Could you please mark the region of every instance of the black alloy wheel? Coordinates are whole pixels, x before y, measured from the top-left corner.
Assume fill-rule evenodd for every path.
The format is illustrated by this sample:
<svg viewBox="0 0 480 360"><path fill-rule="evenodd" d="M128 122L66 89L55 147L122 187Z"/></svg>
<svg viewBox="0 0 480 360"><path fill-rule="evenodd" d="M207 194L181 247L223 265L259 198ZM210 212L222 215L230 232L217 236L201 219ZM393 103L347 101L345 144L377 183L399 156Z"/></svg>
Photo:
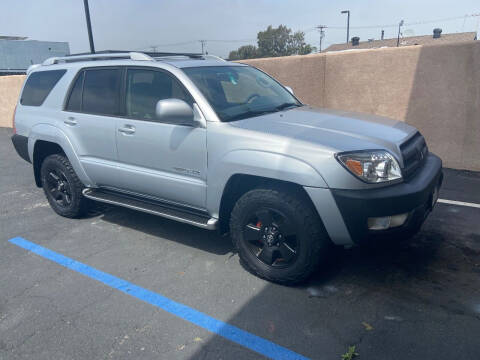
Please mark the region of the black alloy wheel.
<svg viewBox="0 0 480 360"><path fill-rule="evenodd" d="M244 231L243 236L248 245L249 250L261 261L266 265L279 268L290 266L297 258L298 245L296 237L296 230L294 225L290 219L285 215L273 209L265 208L261 208L255 211L244 227Z"/></svg>
<svg viewBox="0 0 480 360"><path fill-rule="evenodd" d="M85 214L90 206L90 201L82 195L82 190L85 188L75 172L67 157L63 154L53 154L46 157L43 161L40 168L42 186L48 201L53 210L59 215L70 218L76 218Z"/></svg>
<svg viewBox="0 0 480 360"><path fill-rule="evenodd" d="M253 189L242 195L236 203L230 217L230 235L240 258L240 262L245 269L258 276L282 284L294 284L306 280L315 270L329 252L331 242L315 209L306 194L296 187L288 186L274 185L270 188L266 186Z"/></svg>
<svg viewBox="0 0 480 360"><path fill-rule="evenodd" d="M48 174L46 178L47 186L47 190L51 196L53 200L55 200L58 205L62 207L69 207L72 201L72 193L71 186L66 176L61 170L57 169L48 169Z"/></svg>

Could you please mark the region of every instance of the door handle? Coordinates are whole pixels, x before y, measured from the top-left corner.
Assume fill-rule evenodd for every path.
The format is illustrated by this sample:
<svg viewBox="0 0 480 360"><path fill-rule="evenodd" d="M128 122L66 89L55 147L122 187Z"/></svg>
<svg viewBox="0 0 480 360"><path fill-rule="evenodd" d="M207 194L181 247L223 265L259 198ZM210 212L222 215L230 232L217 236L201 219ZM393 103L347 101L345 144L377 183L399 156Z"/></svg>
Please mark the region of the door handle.
<svg viewBox="0 0 480 360"><path fill-rule="evenodd" d="M74 117L70 116L65 120L64 121L65 124L73 126L77 124L77 122Z"/></svg>
<svg viewBox="0 0 480 360"><path fill-rule="evenodd" d="M136 131L134 126L130 125L126 125L122 128L119 128L118 131L124 134L129 135L136 133L134 132Z"/></svg>

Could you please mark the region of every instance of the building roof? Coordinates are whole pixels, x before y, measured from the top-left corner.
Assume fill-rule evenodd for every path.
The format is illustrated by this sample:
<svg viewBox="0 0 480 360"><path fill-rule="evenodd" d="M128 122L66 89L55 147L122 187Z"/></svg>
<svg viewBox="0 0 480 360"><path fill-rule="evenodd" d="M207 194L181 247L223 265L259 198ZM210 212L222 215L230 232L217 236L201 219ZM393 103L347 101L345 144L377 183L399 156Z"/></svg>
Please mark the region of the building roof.
<svg viewBox="0 0 480 360"><path fill-rule="evenodd" d="M464 32L460 33L442 34L440 38L433 38L433 35L429 35L406 37L400 38L400 46L423 45L441 43L457 42L477 40L477 32ZM352 43L334 44L325 49L324 52L333 51L340 51L352 49L367 49L385 47L397 47L397 38L392 38L383 40L363 41L356 46L352 46Z"/></svg>
<svg viewBox="0 0 480 360"><path fill-rule="evenodd" d="M0 69L3 73L8 72L10 73L25 72L30 65L42 62L49 57L64 56L69 54L69 44L66 42L56 42L29 40L20 40L22 41L0 39Z"/></svg>
<svg viewBox="0 0 480 360"><path fill-rule="evenodd" d="M27 37L15 36L1 36L0 34L0 40L23 40L27 39Z"/></svg>

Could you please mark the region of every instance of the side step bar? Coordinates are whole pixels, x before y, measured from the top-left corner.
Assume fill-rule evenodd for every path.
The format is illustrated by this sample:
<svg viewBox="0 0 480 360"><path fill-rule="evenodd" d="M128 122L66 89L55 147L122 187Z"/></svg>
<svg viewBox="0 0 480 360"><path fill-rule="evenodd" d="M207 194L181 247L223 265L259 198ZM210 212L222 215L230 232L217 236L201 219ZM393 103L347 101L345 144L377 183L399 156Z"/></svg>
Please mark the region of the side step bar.
<svg viewBox="0 0 480 360"><path fill-rule="evenodd" d="M210 230L216 230L218 223L218 219L212 218L205 214L198 213L177 207L149 200L144 200L140 198L116 192L94 188L87 188L82 191L84 197L89 199L101 202L120 206L159 216L188 224Z"/></svg>

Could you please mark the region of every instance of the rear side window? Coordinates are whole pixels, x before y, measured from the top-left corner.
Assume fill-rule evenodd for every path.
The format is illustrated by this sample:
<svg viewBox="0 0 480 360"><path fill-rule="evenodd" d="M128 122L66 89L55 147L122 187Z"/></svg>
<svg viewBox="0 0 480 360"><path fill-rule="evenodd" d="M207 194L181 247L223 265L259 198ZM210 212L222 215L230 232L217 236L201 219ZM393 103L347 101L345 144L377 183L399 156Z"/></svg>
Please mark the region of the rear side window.
<svg viewBox="0 0 480 360"><path fill-rule="evenodd" d="M93 69L91 70L86 70L83 88L82 112L97 114L112 115L119 115L120 91L120 69Z"/></svg>
<svg viewBox="0 0 480 360"><path fill-rule="evenodd" d="M66 70L52 70L46 71L35 72L30 75L27 80L25 84L24 89L20 101L20 105L33 106L40 106L63 75L65 74Z"/></svg>
<svg viewBox="0 0 480 360"><path fill-rule="evenodd" d="M70 111L79 112L81 111L82 107L82 96L84 76L83 70L77 78L71 90L71 92L67 103L66 110Z"/></svg>

